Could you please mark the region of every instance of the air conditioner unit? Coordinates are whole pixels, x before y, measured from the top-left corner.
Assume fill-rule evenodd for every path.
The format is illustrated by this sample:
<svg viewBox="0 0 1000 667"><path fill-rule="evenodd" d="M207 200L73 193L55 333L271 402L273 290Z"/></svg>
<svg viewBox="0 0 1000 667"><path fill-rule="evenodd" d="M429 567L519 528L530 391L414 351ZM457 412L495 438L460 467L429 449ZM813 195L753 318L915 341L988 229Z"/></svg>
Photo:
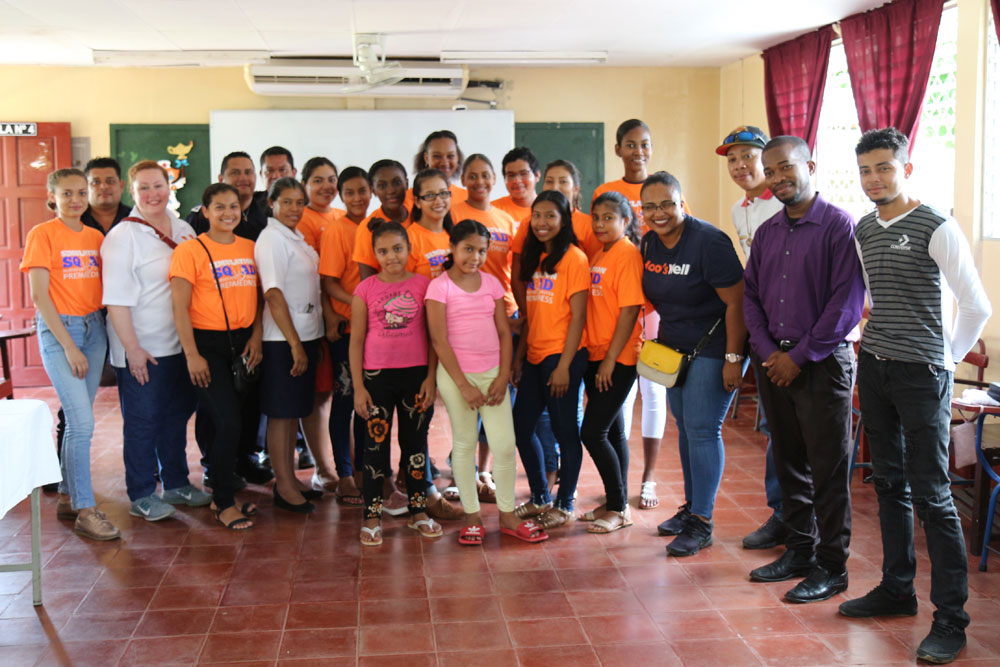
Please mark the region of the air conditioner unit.
<svg viewBox="0 0 1000 667"><path fill-rule="evenodd" d="M393 68L389 83L381 83L376 79L366 78L361 70L348 59L320 59L272 58L267 63L246 65L245 76L249 88L256 94L274 96L353 96L376 97L428 97L459 98L468 83L468 72L465 66L448 65L434 62L399 61L399 68Z"/></svg>

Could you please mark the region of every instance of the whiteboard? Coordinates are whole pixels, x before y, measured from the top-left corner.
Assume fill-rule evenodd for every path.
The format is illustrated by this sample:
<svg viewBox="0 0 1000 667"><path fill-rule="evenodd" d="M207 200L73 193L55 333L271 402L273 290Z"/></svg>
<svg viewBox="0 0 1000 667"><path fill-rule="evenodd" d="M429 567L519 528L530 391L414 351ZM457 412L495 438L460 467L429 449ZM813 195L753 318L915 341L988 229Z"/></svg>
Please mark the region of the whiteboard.
<svg viewBox="0 0 1000 667"><path fill-rule="evenodd" d="M514 112L509 110L409 110L218 110L210 113L210 149L213 174L217 174L223 157L232 151L245 151L251 155L258 172L257 190L265 189L258 162L261 152L276 144L292 151L296 168L300 169L313 156L323 156L334 162L339 170L352 165L367 169L377 160L385 158L394 159L405 165L412 186L414 157L426 136L434 131L446 129L455 133L464 154L482 153L489 157L497 173L497 181L490 199L507 195L501 171L501 159L514 145ZM378 207L378 199L373 197L371 211Z"/></svg>

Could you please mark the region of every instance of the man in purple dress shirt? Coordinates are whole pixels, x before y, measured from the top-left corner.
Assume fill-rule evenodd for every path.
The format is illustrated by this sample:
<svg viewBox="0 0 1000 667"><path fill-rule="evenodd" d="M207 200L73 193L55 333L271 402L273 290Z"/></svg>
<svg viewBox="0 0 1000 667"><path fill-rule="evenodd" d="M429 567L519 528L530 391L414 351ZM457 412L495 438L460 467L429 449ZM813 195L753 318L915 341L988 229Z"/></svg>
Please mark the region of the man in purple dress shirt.
<svg viewBox="0 0 1000 667"><path fill-rule="evenodd" d="M855 369L854 348L848 340L860 320L866 291L854 241L854 221L848 213L826 202L816 191L811 178L816 169L807 143L798 137L778 136L765 145L762 157L768 187L785 207L757 230L745 274L744 310L755 366L762 381L757 389L770 426L777 473L784 499L782 516L787 528L786 552L774 562L750 572L751 581L783 581L800 575L806 578L785 594L788 601L803 603L827 599L847 588L847 562L850 537L850 497L849 493L851 408Z"/></svg>

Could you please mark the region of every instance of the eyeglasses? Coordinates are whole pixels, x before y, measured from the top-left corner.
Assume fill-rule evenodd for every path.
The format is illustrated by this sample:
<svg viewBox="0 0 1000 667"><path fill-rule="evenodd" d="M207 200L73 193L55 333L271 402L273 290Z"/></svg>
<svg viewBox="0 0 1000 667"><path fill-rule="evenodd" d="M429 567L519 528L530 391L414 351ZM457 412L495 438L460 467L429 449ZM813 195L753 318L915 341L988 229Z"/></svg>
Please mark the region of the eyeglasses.
<svg viewBox="0 0 1000 667"><path fill-rule="evenodd" d="M419 198L421 201L429 203L433 201L438 198L446 200L451 198L452 194L449 190L445 190L440 192L434 193L429 193L420 195Z"/></svg>
<svg viewBox="0 0 1000 667"><path fill-rule="evenodd" d="M739 141L759 141L760 139L756 134L750 131L746 130L734 133L726 137L723 142L723 145L727 145Z"/></svg>
<svg viewBox="0 0 1000 667"><path fill-rule="evenodd" d="M672 212L679 205L676 201L668 200L657 204L653 203L643 204L641 208L643 215L652 215L659 211L666 213Z"/></svg>

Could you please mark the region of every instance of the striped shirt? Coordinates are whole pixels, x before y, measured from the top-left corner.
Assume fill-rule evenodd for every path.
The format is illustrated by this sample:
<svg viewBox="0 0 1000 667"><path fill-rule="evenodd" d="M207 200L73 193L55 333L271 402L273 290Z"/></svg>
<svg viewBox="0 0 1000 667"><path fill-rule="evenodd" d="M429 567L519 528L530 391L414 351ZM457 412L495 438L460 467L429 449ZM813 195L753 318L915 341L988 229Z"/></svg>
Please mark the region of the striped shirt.
<svg viewBox="0 0 1000 667"><path fill-rule="evenodd" d="M855 241L862 264L871 306L870 315L861 342L861 348L867 352L895 360L928 364L948 370L954 370L956 361L960 361L976 341L991 312L990 306L972 258L968 243L956 221L923 204L889 221L880 220L876 210L863 217L856 227ZM958 301L959 313L952 331L952 293Z"/></svg>

